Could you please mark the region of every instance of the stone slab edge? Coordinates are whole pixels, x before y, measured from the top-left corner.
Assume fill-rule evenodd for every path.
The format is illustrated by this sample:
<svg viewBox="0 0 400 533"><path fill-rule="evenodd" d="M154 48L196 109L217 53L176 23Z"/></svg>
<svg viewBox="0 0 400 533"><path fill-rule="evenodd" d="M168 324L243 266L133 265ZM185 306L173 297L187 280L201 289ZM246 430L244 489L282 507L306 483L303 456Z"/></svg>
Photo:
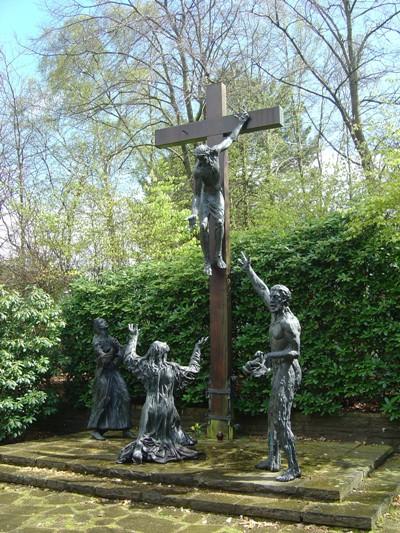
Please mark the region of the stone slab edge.
<svg viewBox="0 0 400 533"><path fill-rule="evenodd" d="M354 489L359 489L367 477L368 477L380 466L384 464L386 460L394 454L394 448L388 445L385 450L381 454L374 458L372 462L369 465L355 469L352 475L352 479L348 483L343 485L340 490L340 501L343 501Z"/></svg>
<svg viewBox="0 0 400 533"><path fill-rule="evenodd" d="M357 504L354 504L354 513L350 514L342 513L332 513L320 511L315 504L304 502L304 506L297 509L299 502L292 509L279 505L279 500L271 501L266 497L264 502L259 502L252 505L248 501L243 504L239 501L229 502L220 502L216 500L215 495L209 497L199 494L164 494L154 489L142 490L138 487L116 486L107 487L97 486L84 480L66 480L46 478L24 473L12 472L5 472L0 470L0 481L49 489L56 491L63 491L116 500L127 500L148 503L155 505L165 505L189 508L196 511L209 512L232 515L240 515L296 522L303 522L323 525L364 529L371 529L377 518L389 504L392 497L386 493L382 494L382 501L378 507L374 506L370 507L364 504L359 504L359 512L357 512ZM331 504L325 503L325 507L331 505L335 507L339 504Z"/></svg>
<svg viewBox="0 0 400 533"><path fill-rule="evenodd" d="M42 468L51 468L61 471L68 471L80 474L90 474L98 477L119 478L127 480L144 481L155 483L174 484L182 486L246 493L282 496L291 496L304 499L313 499L325 501L340 501L352 490L360 485L363 478L360 474L360 470L354 470L354 476L349 477L347 482L339 487L318 488L312 486L308 486L272 483L267 482L263 484L246 481L234 481L225 479L209 479L202 473L195 474L143 472L119 467L107 468L79 463L68 463L39 457L35 458L4 453L0 453L0 463L18 466L26 466Z"/></svg>

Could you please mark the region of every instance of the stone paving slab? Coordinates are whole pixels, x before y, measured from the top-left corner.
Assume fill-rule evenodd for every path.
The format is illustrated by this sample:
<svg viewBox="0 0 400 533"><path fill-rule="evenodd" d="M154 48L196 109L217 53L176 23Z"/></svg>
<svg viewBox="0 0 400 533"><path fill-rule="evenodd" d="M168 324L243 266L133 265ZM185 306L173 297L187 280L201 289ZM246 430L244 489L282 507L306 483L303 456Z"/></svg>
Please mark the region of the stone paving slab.
<svg viewBox="0 0 400 533"><path fill-rule="evenodd" d="M299 460L302 470L302 478L289 483L280 483L275 481L276 473L255 470L254 465L265 456L265 439L248 437L220 443L204 439L199 442L196 448L204 453L204 459L159 465L152 463L140 465L117 465L115 461L121 447L127 443L126 439L110 438L105 441L96 441L90 438L88 432L78 434L10 445L0 446L0 463L51 468L84 474L88 473L102 477L108 477L192 487L257 494L280 495L325 501L341 501L355 488L360 487L366 477L380 464L393 453L393 449L385 445L362 445L358 443L350 443L307 441L299 441L297 445Z"/></svg>
<svg viewBox="0 0 400 533"><path fill-rule="evenodd" d="M353 527L364 529L370 529L374 527L378 519L388 508L394 496L399 493L400 487L400 455L396 454L391 457L380 467L371 474L365 481L361 488L350 493L344 502L327 504L322 502L312 503L306 508L303 514L303 521L318 524Z"/></svg>
<svg viewBox="0 0 400 533"><path fill-rule="evenodd" d="M0 483L0 531L20 533L52 533L75 532L94 533L119 532L152 533L158 532L167 533L240 533L251 530L262 533L298 533L298 525L272 521L263 521L242 517L216 515L198 512L184 508L161 507L135 502L107 501L78 494L66 493L54 493L49 490L17 485L5 485ZM337 531L330 528L315 526L306 533L327 533Z"/></svg>
<svg viewBox="0 0 400 533"><path fill-rule="evenodd" d="M400 485L400 455L395 455L369 477L363 485L363 489L353 491L346 501L338 503L309 501L288 497L274 497L263 495L240 494L236 492L219 492L198 488L169 485L109 478L103 479L89 474L85 475L64 471L33 467L20 467L4 464L0 465L0 481L86 495L116 500L129 501L186 508L197 512L222 513L231 516L243 516L352 528L371 529L381 514L387 510L393 496L398 492Z"/></svg>

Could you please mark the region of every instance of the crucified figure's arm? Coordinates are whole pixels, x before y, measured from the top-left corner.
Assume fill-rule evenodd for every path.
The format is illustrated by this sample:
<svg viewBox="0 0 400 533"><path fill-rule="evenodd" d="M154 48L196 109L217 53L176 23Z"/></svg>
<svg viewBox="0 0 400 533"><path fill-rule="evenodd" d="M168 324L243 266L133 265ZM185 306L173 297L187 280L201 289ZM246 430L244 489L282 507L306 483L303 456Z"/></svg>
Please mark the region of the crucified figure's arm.
<svg viewBox="0 0 400 533"><path fill-rule="evenodd" d="M270 308L270 292L268 287L257 275L252 268L250 258L247 258L245 254L241 251L241 258L239 258L239 263L242 268L248 275L255 291L261 298L269 310Z"/></svg>
<svg viewBox="0 0 400 533"><path fill-rule="evenodd" d="M238 123L230 135L223 139L223 141L211 147L204 145L200 145L195 149L195 153L197 160L193 176L194 183L193 188L194 195L192 203L192 213L188 218L189 226L192 230L195 226L199 211L200 201L203 184L204 175L207 177L213 167L217 170L216 175L219 176L219 172L217 164L218 156L219 154L229 148L233 142L237 140L240 132L243 127L249 119L249 115L247 112L243 112L237 115ZM200 168L203 168L202 172L198 172L198 168L199 161L203 161ZM214 184L219 191L220 186L218 176L217 183Z"/></svg>
<svg viewBox="0 0 400 533"><path fill-rule="evenodd" d="M220 143L211 147L211 150L215 151L219 153L225 150L230 147L232 143L236 141L243 126L248 122L249 118L249 114L246 112L242 112L237 115L238 120L238 124L230 134Z"/></svg>
<svg viewBox="0 0 400 533"><path fill-rule="evenodd" d="M194 188L194 194L192 202L192 214L188 218L189 226L192 230L195 226L197 217L199 216L200 199L202 187L202 182L200 176L195 176L197 177L193 177L194 183L193 190Z"/></svg>

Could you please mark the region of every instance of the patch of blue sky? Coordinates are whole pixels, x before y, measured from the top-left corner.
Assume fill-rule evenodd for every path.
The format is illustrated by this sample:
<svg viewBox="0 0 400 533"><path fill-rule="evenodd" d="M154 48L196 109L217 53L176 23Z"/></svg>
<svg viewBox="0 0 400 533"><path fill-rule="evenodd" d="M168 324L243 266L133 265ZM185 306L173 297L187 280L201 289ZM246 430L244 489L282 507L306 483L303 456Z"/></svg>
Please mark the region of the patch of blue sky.
<svg viewBox="0 0 400 533"><path fill-rule="evenodd" d="M14 68L21 74L30 76L34 76L37 70L38 60L37 56L29 53L24 46L29 47L29 39L39 36L41 28L48 19L48 15L44 1L36 0L0 0L0 46L9 61L12 61Z"/></svg>

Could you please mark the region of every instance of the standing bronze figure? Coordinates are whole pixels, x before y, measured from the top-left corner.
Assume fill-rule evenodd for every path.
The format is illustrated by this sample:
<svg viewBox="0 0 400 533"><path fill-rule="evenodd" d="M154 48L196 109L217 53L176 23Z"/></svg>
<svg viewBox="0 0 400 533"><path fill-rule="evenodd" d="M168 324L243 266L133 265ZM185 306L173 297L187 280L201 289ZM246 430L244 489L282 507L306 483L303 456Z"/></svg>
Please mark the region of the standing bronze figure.
<svg viewBox="0 0 400 533"><path fill-rule="evenodd" d="M117 369L118 365L122 363L124 350L117 340L108 334L108 323L102 318L96 318L93 323L94 330L93 345L97 360L97 364L93 388L93 397L92 408L87 428L92 430L91 436L98 440L105 440L104 433L108 430L122 430L124 438L133 436L129 430L132 426L131 415L131 405L130 398L125 381Z"/></svg>
<svg viewBox="0 0 400 533"><path fill-rule="evenodd" d="M136 439L121 450L118 460L119 463L133 463L154 462L163 464L172 461L187 459L195 459L200 457L200 453L194 449L187 448L197 442L184 432L181 426L180 417L176 409L174 401L174 389L183 387L194 379L200 368L201 347L208 339L203 337L196 343L188 366L182 366L176 363L167 361L169 347L165 342L154 341L145 355L141 357L136 354L136 348L139 331L136 326L128 325L131 336L125 352L125 363L128 369L135 374L145 387L146 393L146 399L142 409L138 434Z"/></svg>
<svg viewBox="0 0 400 533"><path fill-rule="evenodd" d="M291 296L290 290L283 285L275 285L270 290L267 286L256 274L251 266L250 260L243 253L239 264L248 275L256 292L261 298L271 313L271 321L269 330L271 351L266 353L256 352L254 359L244 365L243 370L246 374L259 377L272 370L272 382L268 413L268 458L256 464L256 468L268 470L274 472L280 470L280 447L287 457L288 469L275 479L286 482L302 476L297 461L295 447L295 438L292 432L290 418L294 395L301 382L301 370L298 359L300 354L300 336L301 328L298 320L288 306Z"/></svg>
<svg viewBox="0 0 400 533"><path fill-rule="evenodd" d="M220 143L211 147L205 144L201 144L195 148L196 161L193 173L194 185L194 196L192 204L192 214L189 218L189 227L194 228L198 216L200 223L200 240L205 262L204 271L207 275L212 275L211 263L222 269L227 269L222 256L222 247L224 232L224 215L225 211L219 164L219 154L229 148L234 141L236 141L242 128L249 118L248 112L238 114L238 126ZM210 258L209 239L209 217L213 217L215 225L215 255L213 259Z"/></svg>

